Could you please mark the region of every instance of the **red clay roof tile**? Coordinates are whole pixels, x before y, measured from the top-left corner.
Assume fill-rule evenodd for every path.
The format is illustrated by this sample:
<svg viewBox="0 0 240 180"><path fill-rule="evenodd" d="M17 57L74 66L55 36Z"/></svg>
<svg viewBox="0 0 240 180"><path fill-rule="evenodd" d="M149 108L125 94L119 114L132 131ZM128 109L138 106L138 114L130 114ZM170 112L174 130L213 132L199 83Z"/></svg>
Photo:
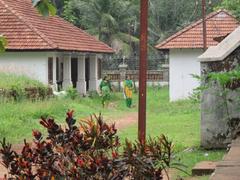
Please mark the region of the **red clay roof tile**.
<svg viewBox="0 0 240 180"><path fill-rule="evenodd" d="M108 53L112 53L114 52L112 48L90 35L59 17L55 16L46 18L41 16L36 9L32 7L31 0L0 0L0 34L3 34L7 39L8 43L7 50L59 50L74 51L89 52Z"/></svg>
<svg viewBox="0 0 240 180"><path fill-rule="evenodd" d="M201 48L203 47L202 26L202 20L200 20L188 26L182 30L171 36L167 39L156 46L157 49L171 49L192 48ZM218 11L210 14L206 17L207 37L207 47L211 46L215 46L219 43L213 39L221 36L225 36L230 33L239 26L239 22L230 13L225 10L220 10Z"/></svg>

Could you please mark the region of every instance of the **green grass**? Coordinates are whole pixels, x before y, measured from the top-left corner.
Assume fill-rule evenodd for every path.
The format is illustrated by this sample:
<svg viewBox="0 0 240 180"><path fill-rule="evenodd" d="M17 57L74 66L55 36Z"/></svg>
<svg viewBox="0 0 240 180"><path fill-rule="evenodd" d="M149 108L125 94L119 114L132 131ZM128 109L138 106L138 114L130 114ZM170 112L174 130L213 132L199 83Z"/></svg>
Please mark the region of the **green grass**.
<svg viewBox="0 0 240 180"><path fill-rule="evenodd" d="M105 119L117 118L122 116L127 112L132 112L137 110L135 109L126 109L125 104L123 100L122 93L116 93L112 95L112 100L109 108L102 108L101 103L101 98L97 96L92 98L79 98L75 100L72 100L68 98L54 98L44 101L39 101L33 102L25 100L18 102L11 102L0 103L0 118L1 116L0 125L0 140L5 136L9 142L13 143L17 143L21 142L24 138L28 139L31 138L31 133L32 129L41 129L41 126L39 124L39 120L41 116L50 116L56 119L58 122L63 123L65 120L65 114L68 109L73 109L75 112L75 117L79 119L88 117L95 112L97 114L101 112L104 116Z"/></svg>
<svg viewBox="0 0 240 180"><path fill-rule="evenodd" d="M23 88L30 87L43 87L44 85L38 81L36 80L31 79L23 75L16 75L12 74L0 73L0 88L9 89L10 89L14 86L15 88L15 86L21 89Z"/></svg>
<svg viewBox="0 0 240 180"><path fill-rule="evenodd" d="M214 161L222 159L224 152L223 150L209 151L204 150L200 148L200 111L198 103L194 103L189 100L180 101L176 102L169 102L168 93L168 89L169 88L165 87L160 90L157 87L148 89L147 108L147 136L151 136L153 137L161 135L159 134L164 134L172 140L175 146L176 156L178 160L179 157L181 163L187 166L186 172L191 173L192 168L197 162L210 160ZM128 128L121 130L119 134L122 139L127 138L133 140L137 139L137 125L135 124ZM187 174L180 173L180 175L185 176ZM191 149L188 151L185 149Z"/></svg>
<svg viewBox="0 0 240 180"><path fill-rule="evenodd" d="M168 97L168 90L166 87L160 90L157 88L148 88L147 109L147 136L156 136L162 134L166 134L169 138L173 140L177 149L178 150L182 150L185 148L195 146L199 146L200 138L200 123L199 118L200 120L200 115L199 104L195 104L190 101L181 101L170 103ZM121 131L120 134L123 138L136 139L137 135L137 129L136 124L130 127Z"/></svg>
<svg viewBox="0 0 240 180"><path fill-rule="evenodd" d="M168 96L168 88L166 87L159 89L159 87L148 88L147 109L147 135L150 136L155 137L161 134L166 135L175 143L176 159L180 158L180 162L188 167L187 170L189 174L191 169L198 161L209 160L220 160L225 152L220 150L212 151L207 151L200 148L200 113L199 104L187 100L170 103ZM65 119L65 112L69 109L75 109L75 115L79 120L88 116L93 113L97 113L102 112L106 120L114 119L122 117L132 112L137 112L137 106L133 108L131 109L126 108L122 93L114 93L109 107L104 109L101 106L101 101L100 97L86 98L79 98L76 100L71 100L67 98L56 98L44 101L31 102L29 101L24 101L16 103L0 103L0 139L6 137L8 141L15 143L22 142L23 138L30 139L31 137L31 129L42 129L38 123L40 116L52 116L59 122L63 123ZM134 141L137 137L137 124L133 124L128 127L119 131L119 135L122 141L126 138ZM137 104L137 95L134 95L134 103ZM187 176L186 174L178 173L182 176Z"/></svg>

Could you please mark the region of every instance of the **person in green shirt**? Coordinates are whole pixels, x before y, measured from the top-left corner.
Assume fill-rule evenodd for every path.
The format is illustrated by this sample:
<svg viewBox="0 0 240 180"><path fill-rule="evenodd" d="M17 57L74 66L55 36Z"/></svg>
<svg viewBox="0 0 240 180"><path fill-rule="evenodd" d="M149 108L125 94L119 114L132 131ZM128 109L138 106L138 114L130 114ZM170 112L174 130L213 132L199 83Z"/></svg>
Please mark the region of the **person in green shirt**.
<svg viewBox="0 0 240 180"><path fill-rule="evenodd" d="M131 108L132 104L132 100L133 88L133 83L129 76L126 76L126 78L124 82L123 81L124 90L123 88L124 92L124 95L126 100L126 104L128 108Z"/></svg>
<svg viewBox="0 0 240 180"><path fill-rule="evenodd" d="M105 107L108 100L109 102L110 98L110 92L112 91L110 82L107 76L104 76L104 77L100 84L100 89L102 97L102 103L103 107Z"/></svg>

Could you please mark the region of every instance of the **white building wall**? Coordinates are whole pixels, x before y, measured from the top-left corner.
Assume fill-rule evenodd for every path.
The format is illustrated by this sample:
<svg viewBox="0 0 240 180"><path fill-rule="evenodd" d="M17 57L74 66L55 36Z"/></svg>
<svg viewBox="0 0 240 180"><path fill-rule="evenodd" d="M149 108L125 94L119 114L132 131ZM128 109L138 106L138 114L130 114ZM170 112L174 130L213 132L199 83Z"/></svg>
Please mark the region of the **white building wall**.
<svg viewBox="0 0 240 180"><path fill-rule="evenodd" d="M191 74L201 75L200 74L200 63L197 57L203 53L203 50L199 49L171 49L169 55L169 81L170 97L170 101L174 101L188 98L191 94L193 91L193 89L199 86L199 81L192 77Z"/></svg>
<svg viewBox="0 0 240 180"><path fill-rule="evenodd" d="M26 75L31 78L34 79L38 80L45 84L48 84L48 57L52 54L45 52L5 52L0 54L0 72L6 72L24 75Z"/></svg>

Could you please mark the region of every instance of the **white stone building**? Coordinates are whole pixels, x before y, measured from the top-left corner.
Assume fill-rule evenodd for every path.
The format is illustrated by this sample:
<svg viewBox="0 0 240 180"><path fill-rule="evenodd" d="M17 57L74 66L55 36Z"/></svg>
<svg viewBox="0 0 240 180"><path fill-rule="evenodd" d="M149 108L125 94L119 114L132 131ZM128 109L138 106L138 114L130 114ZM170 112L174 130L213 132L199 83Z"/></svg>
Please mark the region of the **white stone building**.
<svg viewBox="0 0 240 180"><path fill-rule="evenodd" d="M192 93L195 88L199 86L198 80L192 77L192 74L196 75L200 75L200 63L198 58L203 52L202 20L199 20L173 35L155 47L160 50L169 50L169 81L170 101L174 101L188 98ZM224 10L220 10L210 14L206 17L207 35L207 47L217 45L220 37L226 37L230 33L236 28L238 27L239 23L230 13Z"/></svg>
<svg viewBox="0 0 240 180"><path fill-rule="evenodd" d="M76 27L57 16L45 18L38 14L37 10L32 7L31 0L0 0L0 33L6 37L8 43L6 48L6 52L0 54L0 72L9 72L19 74L23 74L47 84L51 85L55 88L57 87L57 83L62 85L64 90L70 86L76 87L80 94L84 94L88 91L97 90L100 77L100 62L103 54L110 54L115 52L110 47L96 39L82 30Z"/></svg>

